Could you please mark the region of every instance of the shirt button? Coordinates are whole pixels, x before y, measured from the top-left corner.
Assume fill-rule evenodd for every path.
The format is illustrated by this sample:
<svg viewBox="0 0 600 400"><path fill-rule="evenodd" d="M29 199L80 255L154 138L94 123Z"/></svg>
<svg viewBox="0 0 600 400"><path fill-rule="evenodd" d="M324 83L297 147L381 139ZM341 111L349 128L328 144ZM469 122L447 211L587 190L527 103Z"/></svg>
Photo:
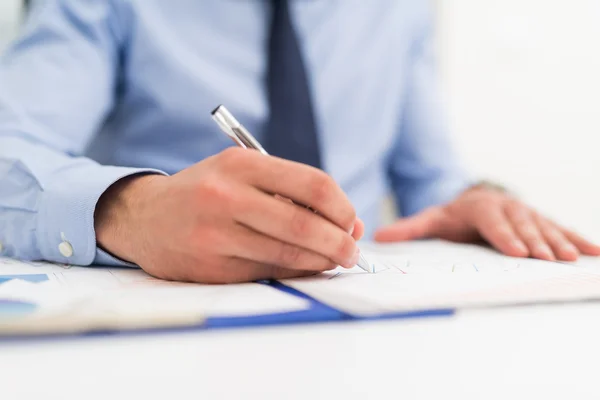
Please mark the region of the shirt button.
<svg viewBox="0 0 600 400"><path fill-rule="evenodd" d="M63 256L68 258L72 256L73 254L73 250L72 246L69 242L65 241L64 241L60 243L58 247L59 251Z"/></svg>

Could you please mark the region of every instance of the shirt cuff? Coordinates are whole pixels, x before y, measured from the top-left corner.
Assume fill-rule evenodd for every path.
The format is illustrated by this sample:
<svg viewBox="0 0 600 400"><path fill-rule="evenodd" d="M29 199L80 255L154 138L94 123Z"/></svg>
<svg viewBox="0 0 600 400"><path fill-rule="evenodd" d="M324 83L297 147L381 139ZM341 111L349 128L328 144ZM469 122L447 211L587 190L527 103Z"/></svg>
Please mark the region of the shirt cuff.
<svg viewBox="0 0 600 400"><path fill-rule="evenodd" d="M133 266L122 261L97 248L94 224L94 214L96 205L100 197L112 184L125 177L137 174L166 174L160 170L109 166L101 166L95 164L75 167L58 175L44 188L40 204L37 231L38 246L44 260L60 263L79 265L89 265L93 263L98 263L108 265Z"/></svg>
<svg viewBox="0 0 600 400"><path fill-rule="evenodd" d="M442 206L454 200L461 194L476 182L469 177L463 177L447 179L441 179L433 182L429 182L425 187L415 188L412 190L406 190L406 194L397 193L397 197L400 201L397 205L403 217L408 217L416 214L432 206Z"/></svg>

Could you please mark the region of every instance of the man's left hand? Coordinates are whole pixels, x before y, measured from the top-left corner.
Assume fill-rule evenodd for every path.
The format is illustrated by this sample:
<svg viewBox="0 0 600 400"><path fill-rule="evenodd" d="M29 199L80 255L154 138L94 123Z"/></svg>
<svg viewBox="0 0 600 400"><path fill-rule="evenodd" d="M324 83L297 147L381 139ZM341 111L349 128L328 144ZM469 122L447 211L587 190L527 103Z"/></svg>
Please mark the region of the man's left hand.
<svg viewBox="0 0 600 400"><path fill-rule="evenodd" d="M444 206L432 207L414 216L402 219L387 227L378 230L375 235L375 240L381 242L394 242L428 238L437 238L457 242L477 242L484 240L506 255L518 257L530 257L547 260L575 261L580 254L600 256L600 246L593 244L576 233L562 227L541 215L520 201L501 191L482 187L475 187L466 191L455 200Z"/></svg>

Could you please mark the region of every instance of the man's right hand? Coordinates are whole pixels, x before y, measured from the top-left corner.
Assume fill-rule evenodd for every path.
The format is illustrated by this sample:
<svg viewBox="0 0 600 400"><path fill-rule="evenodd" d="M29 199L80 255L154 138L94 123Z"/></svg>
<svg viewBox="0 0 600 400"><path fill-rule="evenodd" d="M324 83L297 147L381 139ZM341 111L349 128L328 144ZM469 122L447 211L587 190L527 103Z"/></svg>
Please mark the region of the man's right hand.
<svg viewBox="0 0 600 400"><path fill-rule="evenodd" d="M138 265L150 274L161 279L210 283L227 283L310 275L335 268L338 264L347 267L355 266L359 255L356 241L362 236L364 228L349 200L330 176L315 168L239 148L230 148L171 176L145 175L126 178L111 186L102 196L96 208L95 221L96 236L99 246L118 257ZM317 211L318 215L302 207L276 198L273 194L278 194L303 204L308 204Z"/></svg>

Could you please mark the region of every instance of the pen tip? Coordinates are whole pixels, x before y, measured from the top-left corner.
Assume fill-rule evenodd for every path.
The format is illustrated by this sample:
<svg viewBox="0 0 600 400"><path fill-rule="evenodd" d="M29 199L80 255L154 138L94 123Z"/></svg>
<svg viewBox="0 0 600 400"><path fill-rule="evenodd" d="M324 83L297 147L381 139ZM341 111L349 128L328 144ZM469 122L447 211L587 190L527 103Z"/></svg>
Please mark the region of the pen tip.
<svg viewBox="0 0 600 400"><path fill-rule="evenodd" d="M365 271L371 273L375 273L373 265L366 260L366 259L361 252L359 260L357 265Z"/></svg>

